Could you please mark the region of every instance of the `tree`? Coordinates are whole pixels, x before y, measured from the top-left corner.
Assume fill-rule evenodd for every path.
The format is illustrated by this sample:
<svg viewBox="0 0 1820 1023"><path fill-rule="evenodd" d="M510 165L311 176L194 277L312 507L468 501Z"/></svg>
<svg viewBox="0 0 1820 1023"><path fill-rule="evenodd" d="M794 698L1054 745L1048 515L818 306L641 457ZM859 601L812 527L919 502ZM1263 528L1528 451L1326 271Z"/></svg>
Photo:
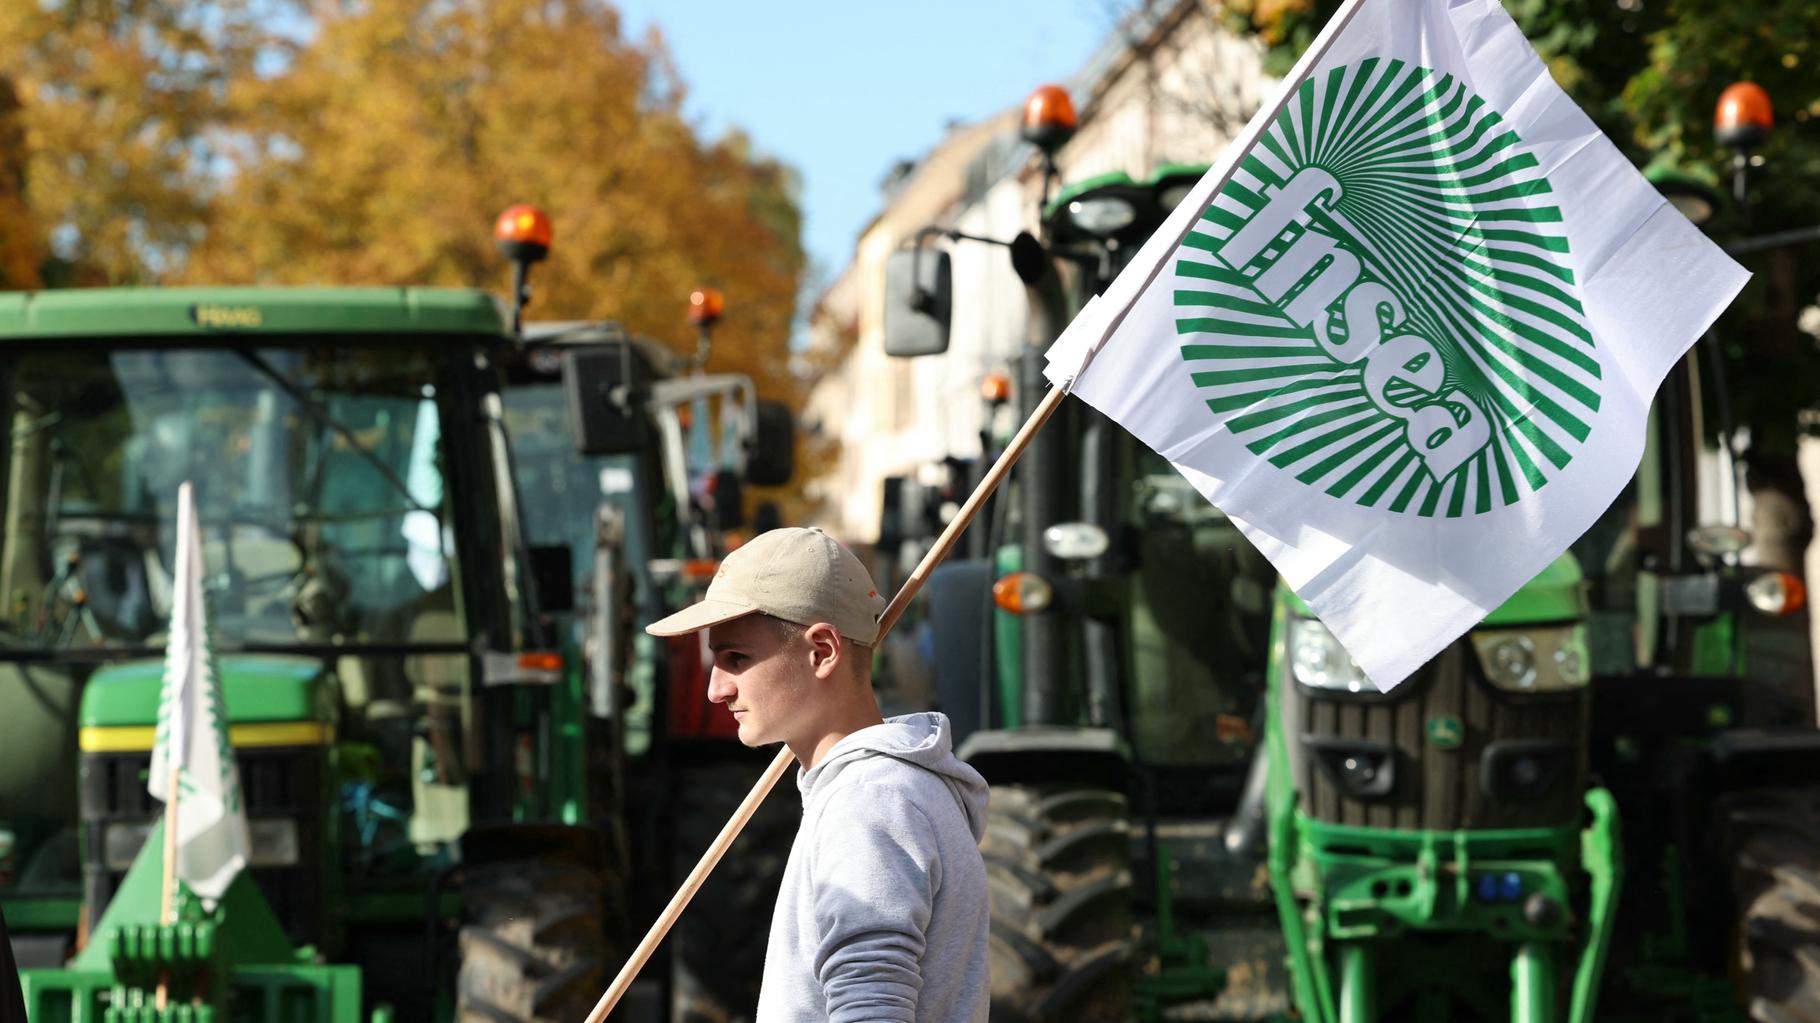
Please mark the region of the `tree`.
<svg viewBox="0 0 1820 1023"><path fill-rule="evenodd" d="M36 287L39 282L39 240L37 228L26 203L24 191L26 155L24 128L21 122L19 101L10 80L0 76L0 289L23 289Z"/></svg>
<svg viewBox="0 0 1820 1023"><path fill-rule="evenodd" d="M1720 236L1738 237L1820 224L1820 51L1820 10L1805 0L1757 0L1751 3L1677 0L1666 13L1670 19L1649 33L1647 63L1626 81L1619 101L1634 113L1636 145L1666 161L1693 167L1722 167L1726 158L1713 141L1710 123L1719 90L1746 78L1762 85L1779 107L1780 122L1762 152L1763 166L1751 172L1748 220L1734 206L1714 229ZM1758 544L1764 562L1798 572L1813 530L1795 460L1800 421L1820 397L1813 382L1820 379L1820 347L1798 328L1800 312L1820 296L1820 244L1784 247L1740 258L1754 274L1751 284L1718 325L1739 418L1750 427L1747 480L1758 504Z"/></svg>
<svg viewBox="0 0 1820 1023"><path fill-rule="evenodd" d="M489 235L493 215L516 200L540 205L556 224L553 252L534 272L536 298L526 315L540 319L609 318L688 353L695 345L685 314L693 286L720 287L729 302L709 369L751 373L764 395L798 403L801 386L789 369L788 344L803 261L795 174L736 134L705 143L681 114L684 92L656 35L639 45L622 37L616 11L597 0L465 0L427 5L414 0L373 0L360 5L323 4L315 8L311 39L288 48L282 73L239 78L228 96L237 132L232 176L211 208L206 232L183 272L184 280L223 282L413 284L505 287L507 269Z"/></svg>
<svg viewBox="0 0 1820 1023"><path fill-rule="evenodd" d="M1553 76L1638 166L1672 166L1720 181L1727 157L1713 142L1711 120L1720 91L1736 80L1756 80L1780 106L1778 127L1762 152L1763 166L1753 172L1749 223L1732 207L1708 229L1720 241L1820 224L1820 61L1820 8L1805 0L1508 0L1505 5L1546 61ZM1811 381L1820 380L1820 347L1797 327L1799 313L1820 295L1820 255L1811 244L1740 257L1754 280L1714 327L1727 363L1733 407L1740 422L1748 427L1747 479L1759 506L1758 544L1764 563L1797 570L1812 530L1793 456L1801 419L1820 399ZM1229 0L1227 9L1236 29L1257 33L1268 47L1267 68L1284 74L1339 5L1338 0Z"/></svg>
<svg viewBox="0 0 1820 1023"><path fill-rule="evenodd" d="M253 0L214 0L206 5L169 0L69 0L55 4L17 1L0 5L0 65L11 72L21 131L17 178L35 227L27 230L35 245L47 242L50 258L43 263L44 284L145 282L180 260L204 226L215 160L210 138L224 127L226 83L249 69L257 50ZM31 283L40 273L21 278L8 274L11 283Z"/></svg>

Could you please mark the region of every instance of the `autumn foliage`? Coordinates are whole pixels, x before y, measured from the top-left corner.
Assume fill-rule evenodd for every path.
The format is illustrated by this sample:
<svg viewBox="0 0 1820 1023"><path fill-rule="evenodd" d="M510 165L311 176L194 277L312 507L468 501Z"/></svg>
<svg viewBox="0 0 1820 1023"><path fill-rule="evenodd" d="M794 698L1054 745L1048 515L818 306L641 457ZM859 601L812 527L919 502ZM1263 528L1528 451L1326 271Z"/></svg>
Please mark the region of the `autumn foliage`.
<svg viewBox="0 0 1820 1023"><path fill-rule="evenodd" d="M536 203L555 220L554 249L535 273L530 319L612 318L685 352L694 349L686 302L694 286L714 285L728 296L710 369L751 373L766 396L797 400L800 384L789 370L788 343L804 263L794 174L735 134L707 141L682 113L684 90L659 37L627 40L615 9L600 0L368 0L362 3L235 0L193 5L175 0L8 0L0 5L0 67L13 68L19 110L0 115L0 286L31 286L38 268L48 283L319 283L507 287L507 269L492 245L491 219L511 202Z"/></svg>

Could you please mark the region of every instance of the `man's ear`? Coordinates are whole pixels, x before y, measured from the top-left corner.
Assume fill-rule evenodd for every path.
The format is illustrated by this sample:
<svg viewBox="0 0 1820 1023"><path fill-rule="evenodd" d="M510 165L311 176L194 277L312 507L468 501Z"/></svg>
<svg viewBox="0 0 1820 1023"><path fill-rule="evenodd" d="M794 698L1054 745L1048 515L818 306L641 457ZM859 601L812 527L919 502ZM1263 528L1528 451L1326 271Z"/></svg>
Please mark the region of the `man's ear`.
<svg viewBox="0 0 1820 1023"><path fill-rule="evenodd" d="M822 679L830 678L840 669L847 656L845 642L835 627L828 623L817 623L807 627L803 634L810 647L810 664L815 677Z"/></svg>

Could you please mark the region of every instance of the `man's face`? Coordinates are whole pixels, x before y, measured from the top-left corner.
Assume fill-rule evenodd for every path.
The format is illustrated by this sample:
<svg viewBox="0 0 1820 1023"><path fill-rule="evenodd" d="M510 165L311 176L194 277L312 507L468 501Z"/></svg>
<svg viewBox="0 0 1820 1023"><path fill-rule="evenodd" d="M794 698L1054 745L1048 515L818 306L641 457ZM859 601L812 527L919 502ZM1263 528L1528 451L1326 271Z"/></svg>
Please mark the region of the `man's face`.
<svg viewBox="0 0 1820 1023"><path fill-rule="evenodd" d="M809 641L760 616L751 615L711 627L708 640L714 657L707 691L710 702L726 704L738 721L740 741L749 747L788 741L812 709L808 706L816 684Z"/></svg>

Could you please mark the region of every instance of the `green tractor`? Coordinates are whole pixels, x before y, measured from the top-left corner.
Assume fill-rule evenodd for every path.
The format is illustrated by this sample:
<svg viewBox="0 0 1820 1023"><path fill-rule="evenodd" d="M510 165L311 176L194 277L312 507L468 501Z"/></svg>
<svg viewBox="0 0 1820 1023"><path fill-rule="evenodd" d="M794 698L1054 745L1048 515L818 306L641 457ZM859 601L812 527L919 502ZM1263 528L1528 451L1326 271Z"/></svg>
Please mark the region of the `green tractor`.
<svg viewBox="0 0 1820 1023"><path fill-rule="evenodd" d="M1262 1019L1289 1009L1283 947L1265 872L1262 764L1255 755L1264 732L1273 571L1230 521L1199 497L1170 464L1083 403L1067 402L1054 413L976 525L972 546L931 574L915 628L928 629L935 704L953 719L961 753L993 786L984 854L991 886L994 1020ZM1206 168L1167 164L1142 181L1117 172L1069 186L1044 206L1042 242L1026 234L1009 244L1013 266L1027 287L1026 345L1009 372L1011 387L987 386L988 401L1009 403L1020 415L987 415L1000 427L1022 422L1046 393L1044 351L1088 298L1104 288ZM967 237L931 227L887 269L885 344L889 354L914 357L946 350L952 270L947 253L923 247L930 236ZM948 490L960 496L1007 438L988 429L978 462L949 461L939 472L964 483ZM926 508L902 512L892 503L892 542L940 520ZM918 491L898 482L896 496Z"/></svg>
<svg viewBox="0 0 1820 1023"><path fill-rule="evenodd" d="M1064 403L1026 452L987 524L986 558L946 564L927 586L937 703L972 730L962 751L994 784L993 823L983 847L992 881L995 1019L1266 1018L1289 1011L1312 1020L1742 1019L1818 1020L1820 849L1813 776L1820 759L1809 678L1748 678L1744 644L1750 617L1798 609L1800 580L1737 565L1747 535L1700 519L1715 433L1706 429L1697 349L1670 374L1651 413L1649 445L1635 480L1569 553L1390 694L1378 694L1233 525L1152 452L1082 403ZM1010 249L1030 302L1016 404L1026 416L1044 395L1043 352L1089 297L1105 287L1206 168L1166 166L1141 182L1115 172L1070 186L1045 205L1042 243L1024 235ZM888 271L886 350L905 356L946 350L950 270L946 255L922 248L929 229Z"/></svg>
<svg viewBox="0 0 1820 1023"><path fill-rule="evenodd" d="M563 611L572 572L563 551L528 545L504 426L502 366L517 355L508 309L486 292L400 288L172 288L57 291L0 296L0 364L7 438L0 581L7 599L0 653L5 712L0 715L0 883L33 1023L105 1019L572 1020L584 1015L606 983L624 861L591 810L586 683L544 618ZM176 492L186 479L195 485L217 653L251 835L251 860L217 908L182 898L174 924L161 919L159 805L145 791L171 597ZM168 985L173 1004L156 1008L151 990Z"/></svg>
<svg viewBox="0 0 1820 1023"><path fill-rule="evenodd" d="M527 533L534 544L571 550L577 610L553 623L587 676L591 717L602 729L589 742L591 792L615 791L634 877L651 879L624 892L628 920L636 931L645 930L770 759L741 745L730 713L706 700L707 659L698 636L662 640L644 634L643 626L700 597L719 562L729 532L746 529L744 487L785 485L792 476L794 433L788 406L758 399L748 376L701 373L711 322L703 322L702 346L691 360L609 323L529 323L521 356L508 366L504 406ZM764 946L748 939L769 917L798 817L786 799L767 800L728 858L628 997L627 1011L682 1022L737 1018L756 1004Z"/></svg>
<svg viewBox="0 0 1820 1023"><path fill-rule="evenodd" d="M1699 524L1700 468L1712 435L1703 429L1697 350L1672 370L1652 409L1644 461L1618 502L1552 567L1389 694L1376 693L1300 600L1280 589L1275 607L1268 744L1271 877L1291 953L1296 1002L1306 1018L1322 1020L1814 1020L1820 938L1806 921L1819 909L1820 823L1811 782L1820 754L1807 676L1747 678L1745 635L1750 617L1798 610L1802 585L1796 578L1736 566L1747 539L1735 526Z"/></svg>

